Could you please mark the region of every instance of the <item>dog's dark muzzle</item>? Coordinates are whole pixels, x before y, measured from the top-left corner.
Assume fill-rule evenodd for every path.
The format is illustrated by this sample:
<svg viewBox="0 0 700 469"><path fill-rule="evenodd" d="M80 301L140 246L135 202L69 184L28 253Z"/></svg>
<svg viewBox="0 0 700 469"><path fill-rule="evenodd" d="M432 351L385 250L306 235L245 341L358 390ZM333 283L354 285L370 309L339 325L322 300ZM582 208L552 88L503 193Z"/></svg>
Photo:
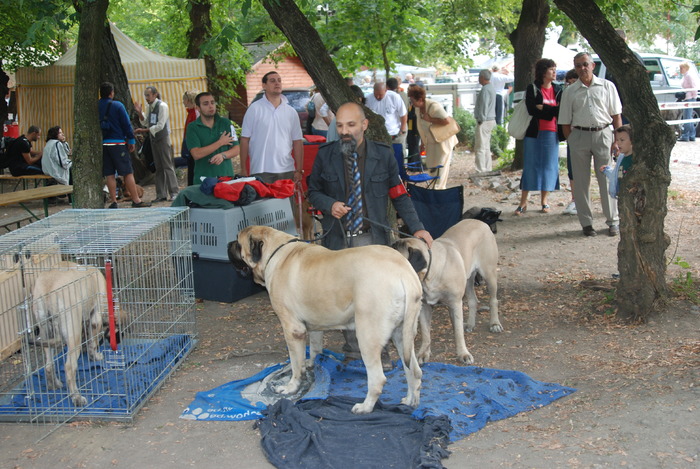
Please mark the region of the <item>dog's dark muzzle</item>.
<svg viewBox="0 0 700 469"><path fill-rule="evenodd" d="M241 247L238 241L232 241L228 243L227 250L229 259L235 269L241 277L246 277L250 276L252 272L249 266L245 262L241 255Z"/></svg>

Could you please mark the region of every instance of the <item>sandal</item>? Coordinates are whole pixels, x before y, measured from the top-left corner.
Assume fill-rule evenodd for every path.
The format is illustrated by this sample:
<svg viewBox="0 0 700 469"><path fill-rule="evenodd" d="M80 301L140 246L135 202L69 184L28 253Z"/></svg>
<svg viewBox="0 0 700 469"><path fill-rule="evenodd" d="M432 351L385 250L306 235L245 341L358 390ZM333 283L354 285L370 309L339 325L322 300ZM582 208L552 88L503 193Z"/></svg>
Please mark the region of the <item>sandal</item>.
<svg viewBox="0 0 700 469"><path fill-rule="evenodd" d="M542 204L542 208L541 212L544 213L549 213L551 210L550 206L547 204L543 205Z"/></svg>
<svg viewBox="0 0 700 469"><path fill-rule="evenodd" d="M520 216L526 212L527 208L527 206L523 206L525 207L518 206L515 211L514 214L516 216Z"/></svg>

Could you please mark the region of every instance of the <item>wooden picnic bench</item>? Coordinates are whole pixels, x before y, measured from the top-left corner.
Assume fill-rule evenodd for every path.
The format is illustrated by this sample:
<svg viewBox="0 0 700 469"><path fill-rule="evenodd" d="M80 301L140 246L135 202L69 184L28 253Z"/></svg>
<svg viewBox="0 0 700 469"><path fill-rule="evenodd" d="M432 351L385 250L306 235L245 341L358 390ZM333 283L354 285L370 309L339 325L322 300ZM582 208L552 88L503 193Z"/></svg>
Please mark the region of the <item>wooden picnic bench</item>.
<svg viewBox="0 0 700 469"><path fill-rule="evenodd" d="M44 212L46 218L49 214L48 210L49 202L49 198L72 194L73 190L73 185L53 185L49 186L41 187L0 194L0 206L6 206L16 204L21 205L34 219L39 220L39 217L34 214L24 203L36 200L43 200Z"/></svg>
<svg viewBox="0 0 700 469"><path fill-rule="evenodd" d="M31 182L34 188L47 185L49 181L53 181L53 177L46 175L31 175L13 176L10 174L0 174L0 189L4 192L5 183L14 184L11 190L15 192L21 183L23 191L29 188Z"/></svg>

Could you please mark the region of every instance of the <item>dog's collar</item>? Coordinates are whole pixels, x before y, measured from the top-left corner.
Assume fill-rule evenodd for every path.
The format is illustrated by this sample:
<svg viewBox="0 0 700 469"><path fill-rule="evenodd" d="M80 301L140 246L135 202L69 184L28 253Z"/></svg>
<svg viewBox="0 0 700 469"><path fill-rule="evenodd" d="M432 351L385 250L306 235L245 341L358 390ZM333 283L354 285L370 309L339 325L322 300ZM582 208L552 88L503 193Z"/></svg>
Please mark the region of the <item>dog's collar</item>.
<svg viewBox="0 0 700 469"><path fill-rule="evenodd" d="M269 264L270 261L279 250L285 246L291 243L296 242L298 242L303 241L297 238L293 238L279 246L274 250L268 259L264 269L266 269Z"/></svg>

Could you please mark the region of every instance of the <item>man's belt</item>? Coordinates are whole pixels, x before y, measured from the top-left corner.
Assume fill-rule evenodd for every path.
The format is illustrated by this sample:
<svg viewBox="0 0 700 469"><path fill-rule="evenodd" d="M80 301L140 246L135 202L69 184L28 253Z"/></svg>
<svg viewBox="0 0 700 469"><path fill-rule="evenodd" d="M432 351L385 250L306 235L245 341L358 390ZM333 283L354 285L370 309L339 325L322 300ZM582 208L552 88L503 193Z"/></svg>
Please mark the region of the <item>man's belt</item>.
<svg viewBox="0 0 700 469"><path fill-rule="evenodd" d="M359 236L365 234L365 235L370 233L370 228L366 228L368 229L360 230L359 230L355 233L351 233L348 231L346 231L346 237L354 237Z"/></svg>
<svg viewBox="0 0 700 469"><path fill-rule="evenodd" d="M578 130L591 132L595 132L603 130L609 127L612 124L607 124L601 127L589 127L573 126L573 128Z"/></svg>

